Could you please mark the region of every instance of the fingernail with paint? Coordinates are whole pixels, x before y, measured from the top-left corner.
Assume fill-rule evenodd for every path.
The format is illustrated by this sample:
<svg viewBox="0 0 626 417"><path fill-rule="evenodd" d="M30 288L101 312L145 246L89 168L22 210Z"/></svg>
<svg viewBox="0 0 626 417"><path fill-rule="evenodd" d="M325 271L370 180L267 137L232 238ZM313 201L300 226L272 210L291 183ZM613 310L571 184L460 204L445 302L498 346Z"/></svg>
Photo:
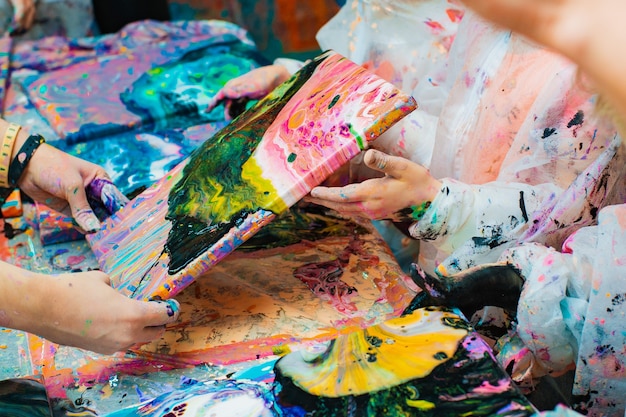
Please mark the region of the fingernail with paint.
<svg viewBox="0 0 626 417"><path fill-rule="evenodd" d="M75 216L74 221L87 233L94 233L100 230L101 226L100 222L92 210L79 210Z"/></svg>
<svg viewBox="0 0 626 417"><path fill-rule="evenodd" d="M87 217L87 218L84 223L84 227L87 232L90 233L94 233L101 229L101 225L99 221L94 215Z"/></svg>
<svg viewBox="0 0 626 417"><path fill-rule="evenodd" d="M176 300L172 299L169 299L164 301L167 305L167 313L169 317L172 317L177 314L180 310L180 305Z"/></svg>

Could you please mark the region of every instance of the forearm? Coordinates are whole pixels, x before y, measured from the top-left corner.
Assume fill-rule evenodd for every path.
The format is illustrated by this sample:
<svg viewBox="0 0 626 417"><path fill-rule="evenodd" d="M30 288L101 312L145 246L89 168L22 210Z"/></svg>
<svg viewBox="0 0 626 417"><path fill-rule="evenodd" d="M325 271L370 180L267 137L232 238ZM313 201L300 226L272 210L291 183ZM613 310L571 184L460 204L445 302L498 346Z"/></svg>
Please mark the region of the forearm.
<svg viewBox="0 0 626 417"><path fill-rule="evenodd" d="M31 332L36 332L37 328L36 323L44 322L45 316L42 309L45 298L43 294L49 293L48 288L49 281L45 276L22 269L8 263L0 261L0 285L2 289L0 292L0 326ZM52 302L52 298L48 298L49 302Z"/></svg>

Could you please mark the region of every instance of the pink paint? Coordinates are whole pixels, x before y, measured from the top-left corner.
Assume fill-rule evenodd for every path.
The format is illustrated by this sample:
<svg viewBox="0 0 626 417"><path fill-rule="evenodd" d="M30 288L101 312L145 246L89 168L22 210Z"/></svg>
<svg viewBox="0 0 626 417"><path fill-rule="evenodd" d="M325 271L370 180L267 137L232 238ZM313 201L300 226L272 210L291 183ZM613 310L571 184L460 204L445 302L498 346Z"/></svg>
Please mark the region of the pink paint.
<svg viewBox="0 0 626 417"><path fill-rule="evenodd" d="M491 385L488 381L484 381L478 388L474 389L475 393L488 395L491 394L495 394L509 390L511 387L511 380L506 379L498 381L500 385Z"/></svg>
<svg viewBox="0 0 626 417"><path fill-rule="evenodd" d="M85 256L79 255L71 255L73 256L69 256L66 261L69 266L73 266L77 265L81 263L86 259Z"/></svg>
<svg viewBox="0 0 626 417"><path fill-rule="evenodd" d="M441 23L428 19L428 20L424 22L428 27L432 30L433 34L437 34L443 31L444 27Z"/></svg>
<svg viewBox="0 0 626 417"><path fill-rule="evenodd" d="M551 266L554 262L554 255L552 254L550 254L544 258L543 262L543 266Z"/></svg>
<svg viewBox="0 0 626 417"><path fill-rule="evenodd" d="M455 23L460 21L464 15L464 11L456 9L446 9L446 13L451 22Z"/></svg>

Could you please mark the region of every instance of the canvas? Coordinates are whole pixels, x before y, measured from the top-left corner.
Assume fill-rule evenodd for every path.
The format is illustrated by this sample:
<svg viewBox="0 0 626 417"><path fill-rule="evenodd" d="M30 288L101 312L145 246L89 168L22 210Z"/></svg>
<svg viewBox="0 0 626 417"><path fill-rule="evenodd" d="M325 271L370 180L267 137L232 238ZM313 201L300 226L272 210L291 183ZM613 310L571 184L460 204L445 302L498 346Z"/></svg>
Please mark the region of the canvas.
<svg viewBox="0 0 626 417"><path fill-rule="evenodd" d="M119 410L105 415L109 417L171 416L187 417L211 415L230 416L318 416L322 417L367 416L502 416L519 417L535 415L536 410L497 364L489 347L454 310L442 308L426 308L413 311L375 326L338 337L331 341L300 346L279 359L235 373L228 378L202 381L184 381L180 388L145 401L138 405Z"/></svg>
<svg viewBox="0 0 626 417"><path fill-rule="evenodd" d="M414 99L404 94L389 83L334 52L328 51L307 64L291 78L234 120L202 145L158 182L132 200L128 205L105 221L101 230L87 237L102 269L110 276L114 287L130 297L138 299L168 298L178 293L281 213L285 211L363 149L389 127L416 107Z"/></svg>

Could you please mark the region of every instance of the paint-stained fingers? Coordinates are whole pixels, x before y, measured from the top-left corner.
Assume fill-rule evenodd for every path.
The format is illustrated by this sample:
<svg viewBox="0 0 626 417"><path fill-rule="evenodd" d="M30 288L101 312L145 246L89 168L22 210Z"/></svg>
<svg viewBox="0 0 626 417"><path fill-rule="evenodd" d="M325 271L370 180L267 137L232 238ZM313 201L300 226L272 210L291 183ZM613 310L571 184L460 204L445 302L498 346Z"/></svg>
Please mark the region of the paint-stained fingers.
<svg viewBox="0 0 626 417"><path fill-rule="evenodd" d="M116 212L127 204L129 200L115 185L109 178L110 177L104 175L96 178L90 182L86 189L88 198L98 205L102 204L108 213L108 214L112 214Z"/></svg>
<svg viewBox="0 0 626 417"><path fill-rule="evenodd" d="M363 201L370 194L367 187L363 182L358 184L351 184L341 187L329 187L319 186L315 187L311 190L310 195L305 201L310 201L311 199L320 200L325 200L329 202L346 203L355 203Z"/></svg>
<svg viewBox="0 0 626 417"><path fill-rule="evenodd" d="M247 80L252 76L248 73L236 78L229 80L216 94L212 99L210 99L204 111L208 113L211 111L222 102L230 100L234 100L249 96L252 98L257 95L254 86L251 86Z"/></svg>
<svg viewBox="0 0 626 417"><path fill-rule="evenodd" d="M364 156L364 162L367 167L378 171L395 178L400 178L407 170L408 161L406 159L399 157L391 156L375 149L369 149Z"/></svg>
<svg viewBox="0 0 626 417"><path fill-rule="evenodd" d="M226 94L225 96L224 88L220 89L213 98L209 100L209 102L204 110L204 112L208 113L212 111L219 103L226 99Z"/></svg>
<svg viewBox="0 0 626 417"><path fill-rule="evenodd" d="M177 320L180 313L180 304L174 299L167 299L169 300L147 301L137 301L145 304L142 309L142 320L146 328L162 326L175 322Z"/></svg>
<svg viewBox="0 0 626 417"><path fill-rule="evenodd" d="M110 214L112 214L116 212L127 204L131 201L114 185L115 184L110 183L105 186L101 195L101 200L107 209Z"/></svg>
<svg viewBox="0 0 626 417"><path fill-rule="evenodd" d="M81 181L74 183L66 184L66 199L70 207L71 213L78 226L88 233L92 233L98 231L101 226L100 222L88 202L86 191Z"/></svg>

